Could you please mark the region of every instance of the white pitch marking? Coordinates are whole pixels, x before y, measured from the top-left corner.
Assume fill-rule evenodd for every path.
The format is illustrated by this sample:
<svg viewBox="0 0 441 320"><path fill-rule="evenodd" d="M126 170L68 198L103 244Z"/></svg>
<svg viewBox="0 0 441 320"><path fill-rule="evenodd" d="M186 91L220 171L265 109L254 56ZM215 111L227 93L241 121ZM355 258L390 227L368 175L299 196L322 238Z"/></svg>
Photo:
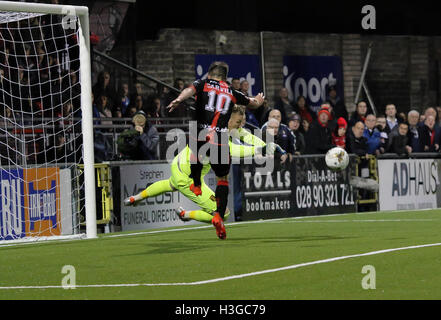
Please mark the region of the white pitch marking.
<svg viewBox="0 0 441 320"><path fill-rule="evenodd" d="M316 218L339 216L355 215L359 216L379 213L383 213L388 214L388 213L397 214L411 212L411 211L398 210L396 211L386 211L382 212L378 211L367 212L349 213L332 214L326 215L308 216L304 216L283 218L260 220L238 222L226 223L225 226L235 226L244 224L267 223L290 222L296 222L292 220L306 219L311 218L313 219ZM132 233L127 233L112 235L106 235L101 238L102 239L120 237L133 236L153 234L160 233L182 231L200 229L212 228L212 225L202 225L202 226L168 229L162 230L148 231L144 231ZM4 247L19 246L23 245L38 244L45 244L45 242L36 241L38 242L20 243L8 244L2 245L0 240L0 249ZM77 241L75 240L55 240L51 243L55 243L59 241ZM437 209L421 209L418 211L431 211ZM81 239L86 241L90 239L88 239Z"/></svg>
<svg viewBox="0 0 441 320"><path fill-rule="evenodd" d="M384 253L428 247L441 246L441 243L434 243L432 244L427 244L380 250L359 254L349 255L308 262L282 267L270 269L254 272L218 278L192 282L170 283L149 283L127 284L106 284L84 285L76 285L76 288L93 288L116 287L127 287L150 286L190 286L207 284L220 282L229 280L238 279L265 274L288 270L294 269L302 267L320 264L342 260L353 258L375 255ZM61 286L12 286L10 287L0 287L0 290L34 289L57 289L64 288Z"/></svg>
<svg viewBox="0 0 441 320"><path fill-rule="evenodd" d="M429 219L382 219L352 220L343 219L339 220L294 220L282 222L280 221L274 221L269 223L329 223L338 223L343 222L341 223L352 222L422 222L433 221L437 221L439 220Z"/></svg>

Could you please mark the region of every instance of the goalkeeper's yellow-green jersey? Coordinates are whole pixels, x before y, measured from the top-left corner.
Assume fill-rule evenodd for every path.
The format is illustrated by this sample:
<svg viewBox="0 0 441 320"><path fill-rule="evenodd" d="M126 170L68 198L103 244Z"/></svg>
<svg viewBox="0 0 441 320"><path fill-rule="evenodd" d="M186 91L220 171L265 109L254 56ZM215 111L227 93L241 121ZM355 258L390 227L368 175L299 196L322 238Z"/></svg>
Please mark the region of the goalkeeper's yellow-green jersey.
<svg viewBox="0 0 441 320"><path fill-rule="evenodd" d="M233 157L238 157L243 158L253 156L256 152L256 148L266 146L265 142L259 138L243 128L240 128L235 131L234 137L248 145L237 144L231 141L231 135L229 140L230 155ZM189 176L191 175L190 159L191 151L188 145L173 159L172 165L177 165L180 171L181 172ZM210 171L211 167L209 163L204 163L203 168L201 174L201 178L205 175Z"/></svg>

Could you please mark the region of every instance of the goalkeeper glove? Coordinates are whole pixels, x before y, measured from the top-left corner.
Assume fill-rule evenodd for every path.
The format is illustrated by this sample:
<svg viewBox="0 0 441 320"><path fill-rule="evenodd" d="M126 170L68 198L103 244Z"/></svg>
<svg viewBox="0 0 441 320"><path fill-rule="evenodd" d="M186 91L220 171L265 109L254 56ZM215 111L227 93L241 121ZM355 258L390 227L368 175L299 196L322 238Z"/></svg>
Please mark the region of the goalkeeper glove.
<svg viewBox="0 0 441 320"><path fill-rule="evenodd" d="M283 149L277 144L273 142L269 142L269 143L264 146L264 147L256 149L261 152L257 152L260 153L264 156L270 155L274 155L275 151L279 152L282 155L286 154L286 151Z"/></svg>

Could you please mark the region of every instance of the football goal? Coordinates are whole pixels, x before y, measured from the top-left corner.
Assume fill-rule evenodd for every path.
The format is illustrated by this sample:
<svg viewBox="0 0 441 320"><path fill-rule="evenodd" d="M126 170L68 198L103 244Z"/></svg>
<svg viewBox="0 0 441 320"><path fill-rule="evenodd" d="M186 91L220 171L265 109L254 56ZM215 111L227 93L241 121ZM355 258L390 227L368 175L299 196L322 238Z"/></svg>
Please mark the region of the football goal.
<svg viewBox="0 0 441 320"><path fill-rule="evenodd" d="M0 245L10 241L33 241L45 239L60 239L76 237L95 238L97 233L96 220L96 202L93 139L91 72L89 32L89 13L87 7L0 1L0 8L0 236ZM84 223L86 227L85 234L80 226ZM84 165L84 169L79 170L79 165Z"/></svg>

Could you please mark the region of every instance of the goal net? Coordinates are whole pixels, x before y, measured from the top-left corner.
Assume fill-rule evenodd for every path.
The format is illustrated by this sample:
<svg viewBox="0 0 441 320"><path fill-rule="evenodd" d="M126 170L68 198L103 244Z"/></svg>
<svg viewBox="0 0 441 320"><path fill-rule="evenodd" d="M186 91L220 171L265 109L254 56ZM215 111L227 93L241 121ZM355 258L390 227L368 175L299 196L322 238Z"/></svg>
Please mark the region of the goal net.
<svg viewBox="0 0 441 320"><path fill-rule="evenodd" d="M73 14L76 10L72 6L69 11L63 6L11 3L0 3L0 231L0 245L11 240L25 240L58 239L71 236L82 237L80 224L92 215L88 225L87 236L96 237L95 210L95 197L94 184L92 133L91 127L92 117L90 90L90 62L88 46L88 25L84 26L88 14L83 14L83 19Z"/></svg>

